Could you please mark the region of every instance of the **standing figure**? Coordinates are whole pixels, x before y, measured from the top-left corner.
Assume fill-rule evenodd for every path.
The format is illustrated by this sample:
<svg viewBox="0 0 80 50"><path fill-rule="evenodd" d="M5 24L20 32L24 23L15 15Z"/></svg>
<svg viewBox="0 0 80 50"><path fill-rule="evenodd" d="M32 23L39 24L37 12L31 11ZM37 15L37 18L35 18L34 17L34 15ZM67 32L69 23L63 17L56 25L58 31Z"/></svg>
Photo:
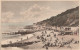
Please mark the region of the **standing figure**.
<svg viewBox="0 0 80 50"><path fill-rule="evenodd" d="M48 46L46 46L46 50L48 50Z"/></svg>
<svg viewBox="0 0 80 50"><path fill-rule="evenodd" d="M8 42L11 44L12 44L12 41Z"/></svg>
<svg viewBox="0 0 80 50"><path fill-rule="evenodd" d="M28 35L27 38L28 40Z"/></svg>
<svg viewBox="0 0 80 50"><path fill-rule="evenodd" d="M46 30L45 33L47 34Z"/></svg>

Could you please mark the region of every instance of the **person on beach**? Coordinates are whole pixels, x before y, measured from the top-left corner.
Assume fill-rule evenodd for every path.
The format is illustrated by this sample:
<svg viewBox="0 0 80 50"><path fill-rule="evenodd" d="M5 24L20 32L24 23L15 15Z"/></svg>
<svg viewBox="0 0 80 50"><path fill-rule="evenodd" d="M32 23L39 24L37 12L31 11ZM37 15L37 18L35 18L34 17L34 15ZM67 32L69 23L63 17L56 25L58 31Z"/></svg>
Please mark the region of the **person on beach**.
<svg viewBox="0 0 80 50"><path fill-rule="evenodd" d="M47 31L44 32L47 33Z"/></svg>
<svg viewBox="0 0 80 50"><path fill-rule="evenodd" d="M46 50L48 50L48 46L46 46Z"/></svg>
<svg viewBox="0 0 80 50"><path fill-rule="evenodd" d="M11 44L12 44L12 41L8 42Z"/></svg>
<svg viewBox="0 0 80 50"><path fill-rule="evenodd" d="M17 41L18 43L18 40Z"/></svg>
<svg viewBox="0 0 80 50"><path fill-rule="evenodd" d="M28 35L27 38L28 40Z"/></svg>
<svg viewBox="0 0 80 50"><path fill-rule="evenodd" d="M21 42L23 39L24 38L21 38Z"/></svg>

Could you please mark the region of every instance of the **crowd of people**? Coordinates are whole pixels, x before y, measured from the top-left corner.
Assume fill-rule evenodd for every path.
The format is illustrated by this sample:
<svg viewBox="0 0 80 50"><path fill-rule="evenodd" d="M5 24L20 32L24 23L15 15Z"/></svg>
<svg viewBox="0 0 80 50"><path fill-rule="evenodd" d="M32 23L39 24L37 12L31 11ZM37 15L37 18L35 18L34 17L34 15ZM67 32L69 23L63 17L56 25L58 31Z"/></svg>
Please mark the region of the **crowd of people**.
<svg viewBox="0 0 80 50"><path fill-rule="evenodd" d="M42 36L37 36L37 39L40 39L44 45L43 48L47 48L45 49L48 50L48 47L57 47L55 46L60 47L62 47L67 44L69 44L68 46L71 47L70 44L71 42L75 39L71 39L70 41L66 42L64 42L64 38L63 36L60 40L55 33L53 32L55 31L53 31L49 33L47 31L43 31L41 35Z"/></svg>

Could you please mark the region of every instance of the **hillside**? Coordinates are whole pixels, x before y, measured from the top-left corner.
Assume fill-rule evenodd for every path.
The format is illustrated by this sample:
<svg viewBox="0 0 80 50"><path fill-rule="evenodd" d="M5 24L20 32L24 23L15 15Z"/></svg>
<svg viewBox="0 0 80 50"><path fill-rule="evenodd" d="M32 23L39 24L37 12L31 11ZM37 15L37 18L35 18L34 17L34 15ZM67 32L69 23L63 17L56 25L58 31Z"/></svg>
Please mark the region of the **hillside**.
<svg viewBox="0 0 80 50"><path fill-rule="evenodd" d="M51 18L35 23L38 25L44 25L57 26L78 26L79 24L79 7L74 8L70 9L69 9L64 12L61 12L63 13L56 15L58 16L52 16Z"/></svg>

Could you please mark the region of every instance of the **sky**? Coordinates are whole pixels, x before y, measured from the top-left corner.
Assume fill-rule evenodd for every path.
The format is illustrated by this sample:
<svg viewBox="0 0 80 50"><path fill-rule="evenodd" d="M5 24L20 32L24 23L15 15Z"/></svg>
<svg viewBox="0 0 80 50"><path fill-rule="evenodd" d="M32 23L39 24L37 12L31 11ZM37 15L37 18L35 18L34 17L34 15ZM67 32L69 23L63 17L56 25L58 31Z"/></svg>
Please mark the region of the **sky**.
<svg viewBox="0 0 80 50"><path fill-rule="evenodd" d="M2 11L1 15L1 19L2 25L1 23L2 31L3 32L12 32L22 28L27 25L30 25L37 22L47 19L53 16L56 16L57 14L61 14L60 13L72 8L74 8L78 6L78 1L2 1L1 6L1 13Z"/></svg>

